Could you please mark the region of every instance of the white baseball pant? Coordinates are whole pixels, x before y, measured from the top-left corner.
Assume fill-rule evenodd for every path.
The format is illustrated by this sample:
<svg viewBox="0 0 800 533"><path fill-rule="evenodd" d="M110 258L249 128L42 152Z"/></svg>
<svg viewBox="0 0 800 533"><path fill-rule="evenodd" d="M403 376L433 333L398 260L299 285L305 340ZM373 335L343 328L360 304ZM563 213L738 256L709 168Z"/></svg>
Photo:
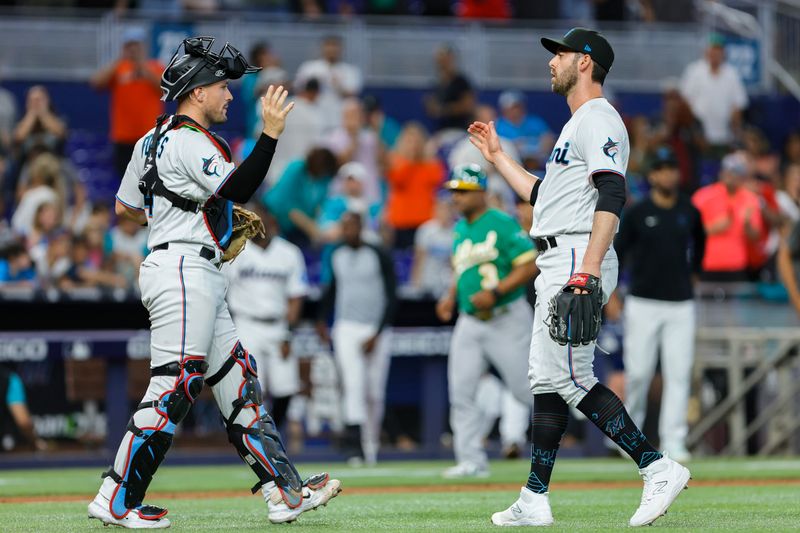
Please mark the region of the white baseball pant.
<svg viewBox="0 0 800 533"><path fill-rule="evenodd" d="M385 392L390 363L390 333L386 331L380 333L375 348L371 354L364 354L363 344L376 333L376 325L344 320L334 321L331 333L335 357L339 371L343 392L343 420L345 425L360 425L362 446L366 462L370 464L375 462L379 448L381 427L384 413Z"/></svg>
<svg viewBox="0 0 800 533"><path fill-rule="evenodd" d="M452 334L448 364L448 381L450 405L450 424L453 432L455 460L459 463L469 463L481 467L487 464L487 456L482 444L483 434L483 414L476 398L480 380L490 363L499 374L502 380L517 400L531 406L533 401L527 378L526 353L530 343L532 313L530 307L522 297L506 305L507 311L485 322L465 313L460 314Z"/></svg>
<svg viewBox="0 0 800 533"><path fill-rule="evenodd" d="M694 354L695 326L695 305L693 300L675 302L643 298L629 295L625 298L624 317L624 359L626 382L625 405L634 423L641 427L645 420L648 393L658 360L659 349L663 382L663 393L659 421L659 434L661 448L667 451L685 449L685 441L688 434L687 414Z"/></svg>
<svg viewBox="0 0 800 533"><path fill-rule="evenodd" d="M540 272L534 283L537 296L529 358L529 376L533 394L557 393L571 406L575 407L598 381L593 370L595 343L576 347L560 345L551 339L546 322L550 301L567 282L572 274L580 268L589 238L587 235L564 235L556 237L558 246L540 253L535 261ZM618 261L615 250L611 247L605 256L601 266L601 282L605 304L617 285Z"/></svg>

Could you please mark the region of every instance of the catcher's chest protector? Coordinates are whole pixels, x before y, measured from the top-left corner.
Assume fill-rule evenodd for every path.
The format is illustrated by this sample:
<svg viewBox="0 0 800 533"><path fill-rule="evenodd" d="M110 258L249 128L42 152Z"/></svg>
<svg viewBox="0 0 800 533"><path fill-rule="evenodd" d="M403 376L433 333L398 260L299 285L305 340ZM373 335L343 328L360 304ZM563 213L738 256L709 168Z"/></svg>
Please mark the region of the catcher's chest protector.
<svg viewBox="0 0 800 533"><path fill-rule="evenodd" d="M223 138L207 130L190 118L182 115L175 115L170 119L167 129L162 128L168 117L167 115L160 115L157 120L156 127L147 154L145 165L145 171L139 183L139 189L145 197L145 205L152 215L153 196L158 195L167 199L173 206L188 212L196 213L202 209L205 224L215 242L223 251L227 249L233 229L233 202L217 196L211 196L201 208L199 203L181 196L167 189L159 175L156 159L159 142L163 134L183 124L188 123L208 135L223 152L223 157L229 162L232 156L230 148Z"/></svg>

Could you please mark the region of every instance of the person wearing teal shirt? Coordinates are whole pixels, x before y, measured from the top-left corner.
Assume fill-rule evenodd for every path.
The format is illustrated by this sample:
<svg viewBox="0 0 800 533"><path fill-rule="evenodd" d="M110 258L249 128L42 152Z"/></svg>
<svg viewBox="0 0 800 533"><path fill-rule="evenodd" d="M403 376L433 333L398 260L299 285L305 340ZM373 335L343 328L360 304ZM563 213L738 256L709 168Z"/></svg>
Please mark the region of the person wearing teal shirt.
<svg viewBox="0 0 800 533"><path fill-rule="evenodd" d="M292 219L292 211L298 211L312 219L316 218L320 209L328 196L328 188L337 169L336 157L326 148L313 148L304 160L297 160L290 163L276 183L262 196L262 201L275 216L281 229L281 235L293 242L303 244L308 242L308 238L301 232Z"/></svg>

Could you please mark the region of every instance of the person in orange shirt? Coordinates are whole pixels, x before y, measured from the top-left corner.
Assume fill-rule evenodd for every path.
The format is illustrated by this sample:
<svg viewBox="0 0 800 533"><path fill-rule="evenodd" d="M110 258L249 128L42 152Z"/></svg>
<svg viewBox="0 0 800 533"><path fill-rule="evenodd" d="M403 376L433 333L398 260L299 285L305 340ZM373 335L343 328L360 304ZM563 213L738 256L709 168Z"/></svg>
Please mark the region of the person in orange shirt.
<svg viewBox="0 0 800 533"><path fill-rule="evenodd" d="M747 281L748 249L760 239L764 226L759 197L744 186L752 171L751 164L745 153L739 150L723 157L719 181L699 189L692 197L692 202L699 211L707 236L702 278L711 281Z"/></svg>
<svg viewBox="0 0 800 533"><path fill-rule="evenodd" d="M390 154L387 178L389 188L386 215L386 220L389 226L395 230L394 247L403 249L413 247L416 228L433 217L435 198L445 175L445 168L431 153L427 131L418 122L408 122L401 132L395 150Z"/></svg>
<svg viewBox="0 0 800 533"><path fill-rule="evenodd" d="M164 66L157 60L147 58L144 41L146 36L144 30L128 29L123 36L123 45L120 57L109 65L97 71L90 79L91 86L96 89L110 91L110 137L114 146L114 164L118 177L122 177L131 158L135 143L154 126L156 118L165 111L161 97L160 81Z"/></svg>

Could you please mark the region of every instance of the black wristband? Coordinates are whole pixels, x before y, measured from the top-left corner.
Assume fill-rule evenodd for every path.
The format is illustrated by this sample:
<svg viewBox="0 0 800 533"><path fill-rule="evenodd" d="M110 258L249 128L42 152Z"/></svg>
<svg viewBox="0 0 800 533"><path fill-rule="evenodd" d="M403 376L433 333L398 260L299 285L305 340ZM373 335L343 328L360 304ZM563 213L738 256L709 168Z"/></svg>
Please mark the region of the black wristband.
<svg viewBox="0 0 800 533"><path fill-rule="evenodd" d="M500 290L499 287L494 287L491 291L495 298L497 300L501 299L504 295Z"/></svg>

